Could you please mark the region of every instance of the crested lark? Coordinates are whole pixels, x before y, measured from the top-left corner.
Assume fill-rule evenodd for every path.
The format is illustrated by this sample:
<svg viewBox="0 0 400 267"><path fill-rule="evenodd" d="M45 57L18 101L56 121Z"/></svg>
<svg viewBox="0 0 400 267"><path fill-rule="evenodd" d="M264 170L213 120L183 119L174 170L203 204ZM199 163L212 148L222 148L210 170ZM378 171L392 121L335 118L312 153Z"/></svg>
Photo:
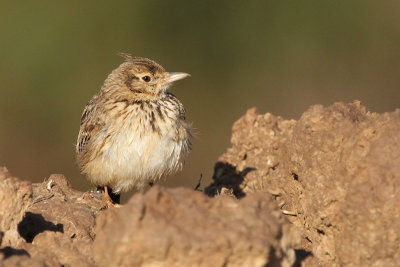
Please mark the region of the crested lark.
<svg viewBox="0 0 400 267"><path fill-rule="evenodd" d="M125 61L108 76L101 89L87 104L82 115L79 134L76 147L77 161L81 171L97 188L104 188L103 202L106 207L114 203L119 203L119 194L133 188L140 189L164 176L175 172L181 168L185 158L191 150L191 127L185 120L185 111L182 104L168 89L173 82L189 76L189 74L177 72L166 72L162 66L149 59L123 54Z"/></svg>

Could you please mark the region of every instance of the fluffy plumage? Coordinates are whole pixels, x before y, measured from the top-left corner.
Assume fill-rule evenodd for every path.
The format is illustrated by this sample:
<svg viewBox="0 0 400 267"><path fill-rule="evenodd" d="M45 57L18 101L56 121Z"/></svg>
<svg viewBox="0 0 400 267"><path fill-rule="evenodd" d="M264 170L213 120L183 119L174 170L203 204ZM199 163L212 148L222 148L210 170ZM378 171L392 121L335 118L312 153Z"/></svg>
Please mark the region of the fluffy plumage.
<svg viewBox="0 0 400 267"><path fill-rule="evenodd" d="M167 73L162 66L149 59L124 54L125 62L112 72L105 81L101 89L89 102L85 108L81 118L81 125L76 146L77 160L81 171L96 186L101 187L106 186L111 187L114 193L118 194L133 188L140 189L162 177L175 172L181 168L184 161L191 149L191 128L185 119L185 111L180 101L171 93L166 90L174 81L190 76L184 73Z"/></svg>

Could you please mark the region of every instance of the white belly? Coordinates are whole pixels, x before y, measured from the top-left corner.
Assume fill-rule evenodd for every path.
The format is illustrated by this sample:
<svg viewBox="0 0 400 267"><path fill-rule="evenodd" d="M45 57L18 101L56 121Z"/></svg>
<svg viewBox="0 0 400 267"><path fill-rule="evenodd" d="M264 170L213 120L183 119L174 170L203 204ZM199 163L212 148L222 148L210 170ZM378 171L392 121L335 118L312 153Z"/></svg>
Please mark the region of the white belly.
<svg viewBox="0 0 400 267"><path fill-rule="evenodd" d="M184 140L177 140L176 136L176 130L172 128L165 128L162 135L149 129L141 132L137 130L136 126L131 124L127 129L121 129L117 132L111 133L101 152L95 159L88 163L87 168L92 170L91 178L93 183L99 185L108 185L112 187L114 192L126 191L133 187L139 189L144 187L150 182L176 171L181 168L184 156L182 153L185 146ZM100 166L102 168L92 168L90 167Z"/></svg>

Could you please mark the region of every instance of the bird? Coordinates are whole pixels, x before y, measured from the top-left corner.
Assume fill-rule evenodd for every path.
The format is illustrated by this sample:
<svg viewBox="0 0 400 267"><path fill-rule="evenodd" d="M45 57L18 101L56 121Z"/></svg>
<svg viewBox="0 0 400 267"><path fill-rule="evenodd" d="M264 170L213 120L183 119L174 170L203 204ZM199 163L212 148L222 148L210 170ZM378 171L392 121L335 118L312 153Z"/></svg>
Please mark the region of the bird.
<svg viewBox="0 0 400 267"><path fill-rule="evenodd" d="M111 72L104 82L100 90L87 104L81 116L80 127L76 145L76 158L80 171L95 186L103 192L102 203L104 208L120 204L120 194L129 190L143 190L161 178L181 170L185 160L192 148L192 125L186 121L184 105L168 90L174 82L191 76L183 72L167 72L161 65L150 59L129 54L121 53L125 61Z"/></svg>

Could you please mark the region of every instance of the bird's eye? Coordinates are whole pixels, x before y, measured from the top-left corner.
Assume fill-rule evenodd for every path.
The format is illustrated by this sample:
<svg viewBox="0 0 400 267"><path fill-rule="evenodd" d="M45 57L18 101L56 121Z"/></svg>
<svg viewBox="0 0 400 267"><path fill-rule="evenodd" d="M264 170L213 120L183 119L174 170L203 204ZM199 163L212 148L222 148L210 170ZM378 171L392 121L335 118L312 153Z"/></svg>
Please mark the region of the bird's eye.
<svg viewBox="0 0 400 267"><path fill-rule="evenodd" d="M151 80L150 76L144 76L142 77L143 81L148 82Z"/></svg>

